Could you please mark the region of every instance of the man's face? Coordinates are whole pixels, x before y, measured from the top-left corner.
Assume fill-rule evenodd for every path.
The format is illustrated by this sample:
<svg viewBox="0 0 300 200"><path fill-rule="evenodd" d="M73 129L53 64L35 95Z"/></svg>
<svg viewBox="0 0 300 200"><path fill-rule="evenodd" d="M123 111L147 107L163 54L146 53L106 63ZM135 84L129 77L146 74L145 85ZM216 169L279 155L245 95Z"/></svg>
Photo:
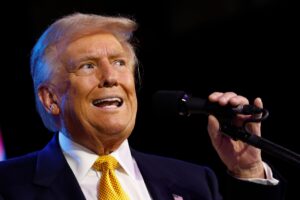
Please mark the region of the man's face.
<svg viewBox="0 0 300 200"><path fill-rule="evenodd" d="M65 92L59 97L59 101L61 112L60 116L63 132L67 132L73 140L84 145L95 139L103 143L111 143L120 142L127 138L131 133L135 123L137 108L137 103L133 70L133 66L129 66L129 56L120 43L113 35L102 33L83 37L70 43L62 50L61 59L62 62L68 72L66 88Z"/></svg>

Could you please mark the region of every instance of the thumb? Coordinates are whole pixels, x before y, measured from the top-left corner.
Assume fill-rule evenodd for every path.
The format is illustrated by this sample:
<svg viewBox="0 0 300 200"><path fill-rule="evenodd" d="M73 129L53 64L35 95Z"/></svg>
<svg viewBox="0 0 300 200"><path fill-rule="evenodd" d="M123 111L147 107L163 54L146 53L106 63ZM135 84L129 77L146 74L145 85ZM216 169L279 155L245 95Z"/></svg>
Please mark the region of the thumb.
<svg viewBox="0 0 300 200"><path fill-rule="evenodd" d="M217 119L217 118L212 115L209 115L208 120L208 124L207 128L209 135L210 138L214 146L219 143L220 138L220 134L221 136L219 129L220 131L220 125Z"/></svg>

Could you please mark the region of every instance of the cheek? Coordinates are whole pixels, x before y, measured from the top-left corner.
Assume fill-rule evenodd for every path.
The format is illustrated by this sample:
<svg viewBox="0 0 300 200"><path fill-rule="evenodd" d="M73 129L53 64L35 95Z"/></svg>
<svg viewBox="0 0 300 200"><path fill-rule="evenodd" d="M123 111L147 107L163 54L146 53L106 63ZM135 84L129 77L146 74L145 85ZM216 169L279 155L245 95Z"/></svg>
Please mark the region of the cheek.
<svg viewBox="0 0 300 200"><path fill-rule="evenodd" d="M134 74L133 76L132 72L129 72L125 75L121 76L122 80L122 81L126 86L128 89L135 93L135 83Z"/></svg>
<svg viewBox="0 0 300 200"><path fill-rule="evenodd" d="M137 101L136 94L135 81L133 76L128 76L125 81L126 83L126 87L128 95L133 106L133 109L136 110L137 110Z"/></svg>
<svg viewBox="0 0 300 200"><path fill-rule="evenodd" d="M88 100L88 96L89 94L92 90L94 86L95 85L93 81L89 80L77 80L75 81L71 79L66 85L65 83L66 87L64 93L62 96L64 99L61 100L64 101L64 106L70 109L78 110L75 112L81 112L82 106L85 106L84 103L87 98Z"/></svg>
<svg viewBox="0 0 300 200"><path fill-rule="evenodd" d="M96 79L92 78L78 78L77 76L76 80L72 80L72 78L70 82L70 86L69 88L72 95L72 96L81 97L79 98L86 97L93 89L93 88L97 86L97 82Z"/></svg>

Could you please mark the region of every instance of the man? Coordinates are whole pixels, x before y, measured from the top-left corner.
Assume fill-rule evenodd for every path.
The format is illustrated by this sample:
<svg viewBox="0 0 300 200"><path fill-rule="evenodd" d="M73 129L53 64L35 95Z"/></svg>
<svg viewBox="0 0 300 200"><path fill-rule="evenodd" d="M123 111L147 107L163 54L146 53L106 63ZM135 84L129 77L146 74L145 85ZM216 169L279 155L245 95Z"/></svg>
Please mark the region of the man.
<svg viewBox="0 0 300 200"><path fill-rule="evenodd" d="M77 13L58 20L47 29L37 42L32 52L31 63L31 70L36 98L37 109L46 127L53 132L58 132L43 150L1 163L0 168L0 199L100 199L110 191L102 185L106 176L113 179L124 199L190 199L217 200L222 199L214 173L208 168L172 159L144 154L129 148L127 139L134 128L137 110L137 102L134 77L137 61L133 48L129 41L133 32L136 28L136 23L127 18L90 15ZM262 161L260 151L238 141L234 141L220 133L218 120L213 116L209 116L208 131L214 147L231 175L229 179L231 185L228 193L223 195L226 199L282 199L281 183L273 178L271 169ZM233 106L249 103L247 99L232 92L223 93L215 92L209 96L210 101L218 103L223 106L229 104ZM96 167L99 159L108 157L105 155L111 155L119 167L107 173ZM248 125L252 133L260 135L260 123ZM247 116L238 116L236 120L237 125L242 123ZM262 107L261 99L256 99L254 103L257 107ZM240 191L251 191L245 195ZM123 199L121 196L110 199Z"/></svg>

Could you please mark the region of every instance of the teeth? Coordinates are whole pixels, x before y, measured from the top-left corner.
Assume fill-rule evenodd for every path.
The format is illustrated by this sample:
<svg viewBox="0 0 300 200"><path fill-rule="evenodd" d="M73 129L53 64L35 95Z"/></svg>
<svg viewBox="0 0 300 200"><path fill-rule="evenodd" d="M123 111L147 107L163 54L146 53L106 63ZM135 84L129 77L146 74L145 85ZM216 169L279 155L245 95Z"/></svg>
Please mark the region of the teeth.
<svg viewBox="0 0 300 200"><path fill-rule="evenodd" d="M93 105L97 106L101 106L101 103L104 107L106 105L104 104L110 105L114 105L118 106L118 107L122 105L123 101L121 98L117 97L106 97L108 98L97 99L93 101Z"/></svg>
<svg viewBox="0 0 300 200"><path fill-rule="evenodd" d="M119 102L120 104L121 100L120 98L113 97L115 98L110 98L98 99L93 102L95 104L99 104L105 102L106 102L109 101L107 102L115 101Z"/></svg>

